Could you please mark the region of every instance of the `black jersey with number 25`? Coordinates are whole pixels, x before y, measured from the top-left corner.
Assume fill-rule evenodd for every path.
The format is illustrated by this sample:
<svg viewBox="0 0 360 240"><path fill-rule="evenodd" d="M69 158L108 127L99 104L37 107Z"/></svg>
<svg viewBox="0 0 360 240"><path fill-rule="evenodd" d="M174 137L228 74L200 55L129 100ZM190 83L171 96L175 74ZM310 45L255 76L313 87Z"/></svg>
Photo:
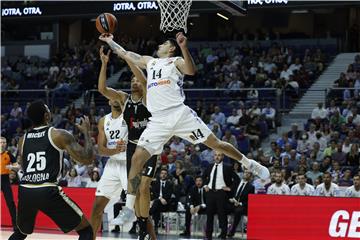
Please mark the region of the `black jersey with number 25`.
<svg viewBox="0 0 360 240"><path fill-rule="evenodd" d="M52 127L45 126L43 127L35 128L29 132L25 133L24 138L22 156L22 167L24 174L20 180L20 184L34 184L53 183L57 183L61 175L62 168L63 164L63 150L59 149L53 142L50 134Z"/></svg>

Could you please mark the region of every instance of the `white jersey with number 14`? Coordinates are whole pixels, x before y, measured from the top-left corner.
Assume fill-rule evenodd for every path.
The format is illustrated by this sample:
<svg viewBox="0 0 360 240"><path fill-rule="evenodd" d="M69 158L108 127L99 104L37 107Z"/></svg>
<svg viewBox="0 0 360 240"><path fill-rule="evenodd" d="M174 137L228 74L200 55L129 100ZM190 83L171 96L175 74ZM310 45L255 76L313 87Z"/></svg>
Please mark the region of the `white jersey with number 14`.
<svg viewBox="0 0 360 240"><path fill-rule="evenodd" d="M151 114L162 112L161 111L169 109L173 107L179 106L185 101L185 96L183 90L183 83L184 75L176 68L175 61L180 57L172 57L170 58L155 58L151 60L147 63L147 107Z"/></svg>

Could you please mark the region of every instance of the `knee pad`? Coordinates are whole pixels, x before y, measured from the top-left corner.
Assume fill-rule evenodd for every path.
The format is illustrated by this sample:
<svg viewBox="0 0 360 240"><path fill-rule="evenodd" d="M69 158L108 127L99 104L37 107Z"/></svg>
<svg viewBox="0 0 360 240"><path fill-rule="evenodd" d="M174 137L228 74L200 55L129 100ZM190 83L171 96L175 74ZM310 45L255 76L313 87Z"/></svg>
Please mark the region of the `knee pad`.
<svg viewBox="0 0 360 240"><path fill-rule="evenodd" d="M88 226L82 229L77 231L78 235L79 233L79 238L77 239L82 240L92 240L93 238L93 231L91 226L89 224Z"/></svg>

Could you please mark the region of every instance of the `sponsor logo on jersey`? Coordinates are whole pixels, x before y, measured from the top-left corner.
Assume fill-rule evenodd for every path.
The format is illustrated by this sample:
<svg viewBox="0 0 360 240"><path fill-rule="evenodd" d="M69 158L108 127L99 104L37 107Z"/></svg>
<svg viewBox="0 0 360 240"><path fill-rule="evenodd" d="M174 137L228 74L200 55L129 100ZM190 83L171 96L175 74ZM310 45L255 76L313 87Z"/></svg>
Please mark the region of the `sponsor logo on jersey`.
<svg viewBox="0 0 360 240"><path fill-rule="evenodd" d="M163 85L168 85L172 82L169 80L161 80L153 82L149 84L148 83L147 89L149 89L153 87L155 87Z"/></svg>

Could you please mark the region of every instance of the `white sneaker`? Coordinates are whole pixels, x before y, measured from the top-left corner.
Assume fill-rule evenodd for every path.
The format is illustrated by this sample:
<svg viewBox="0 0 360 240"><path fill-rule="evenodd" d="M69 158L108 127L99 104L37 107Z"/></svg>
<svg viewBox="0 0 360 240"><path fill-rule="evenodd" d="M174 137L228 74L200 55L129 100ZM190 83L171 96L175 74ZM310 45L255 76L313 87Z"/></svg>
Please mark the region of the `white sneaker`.
<svg viewBox="0 0 360 240"><path fill-rule="evenodd" d="M135 215L134 210L130 209L129 208L125 206L122 210L117 217L112 220L111 224L116 225L125 225L127 223L132 223L136 220L136 216Z"/></svg>
<svg viewBox="0 0 360 240"><path fill-rule="evenodd" d="M267 168L254 160L250 159L249 158L250 163L249 167L249 171L250 171L257 176L264 180L270 178L270 173L268 169L269 168Z"/></svg>

